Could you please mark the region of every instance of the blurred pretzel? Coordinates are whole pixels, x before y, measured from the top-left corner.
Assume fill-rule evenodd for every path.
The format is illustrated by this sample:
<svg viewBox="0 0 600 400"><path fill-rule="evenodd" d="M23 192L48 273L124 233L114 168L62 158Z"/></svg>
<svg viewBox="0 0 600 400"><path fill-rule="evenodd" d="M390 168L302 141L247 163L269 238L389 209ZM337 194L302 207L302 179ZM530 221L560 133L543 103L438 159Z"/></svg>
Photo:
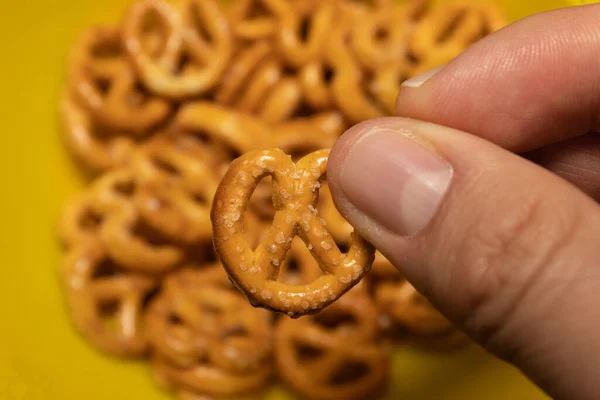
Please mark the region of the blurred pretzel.
<svg viewBox="0 0 600 400"><path fill-rule="evenodd" d="M282 150L272 149L263 151L251 151L232 162L219 187L215 196L211 213L216 251L235 285L244 292L252 304L296 316L318 311L333 302L356 284L369 269L374 253L372 246L354 232L347 254L342 254L327 229L320 220L315 206L318 198L318 189L326 171L328 150L322 150L309 154L295 164ZM251 195L259 181L266 176L271 176L273 187L273 203L276 210L273 223L265 238L253 252L243 235L243 217ZM293 239L297 235L303 240L325 274L309 284L298 286L286 285L277 281L280 266L285 258Z"/></svg>
<svg viewBox="0 0 600 400"><path fill-rule="evenodd" d="M429 11L417 24L409 37L408 46L412 55L420 61L413 74L421 73L450 61L472 44L487 35L494 32L508 23L498 8L488 3L479 3L468 1L461 1L442 4Z"/></svg>
<svg viewBox="0 0 600 400"><path fill-rule="evenodd" d="M157 358L151 360L154 377L164 388L174 390L179 389L180 398L202 400L209 399L240 400L260 398L256 393L260 393L271 374L271 368L265 366L251 373L235 375L223 373L217 370L200 365L189 368L182 368Z"/></svg>
<svg viewBox="0 0 600 400"><path fill-rule="evenodd" d="M385 349L378 345L377 330L377 314L374 305L366 295L353 291L329 307L317 314L295 320L281 318L276 326L275 341L276 366L280 377L285 383L304 398L312 400L326 400L374 398L383 388L389 373L389 360Z"/></svg>
<svg viewBox="0 0 600 400"><path fill-rule="evenodd" d="M269 0L273 7L274 12L279 19L279 28L277 36L277 50L286 64L297 68L319 58L325 50L326 39L334 22L337 6L336 1L303 1Z"/></svg>
<svg viewBox="0 0 600 400"><path fill-rule="evenodd" d="M374 299L380 310L395 323L399 324L414 333L422 335L437 335L450 332L453 328L452 324L422 295L407 281L402 277L398 271L384 256L377 252L375 260L373 264L372 273L378 275L379 279L374 288Z"/></svg>
<svg viewBox="0 0 600 400"><path fill-rule="evenodd" d="M133 177L127 169L113 171L96 179L85 191L67 203L60 219L59 228L59 234L63 243L67 248L97 240L103 223L109 213L130 202L132 193L129 193L135 185Z"/></svg>
<svg viewBox="0 0 600 400"><path fill-rule="evenodd" d="M103 27L94 27L87 31L79 42L71 51L69 66L69 84L72 92L80 104L101 124L112 128L138 133L144 132L166 119L171 110L171 106L167 101L148 94L143 90L132 68L129 64L121 44L120 32L117 28Z"/></svg>
<svg viewBox="0 0 600 400"><path fill-rule="evenodd" d="M90 241L71 249L64 259L61 274L66 290L67 301L71 316L78 330L97 347L110 354L121 356L138 356L146 353L148 346L145 329L142 321L146 299L157 285L156 281L145 276L129 273L110 260L99 242Z"/></svg>
<svg viewBox="0 0 600 400"><path fill-rule="evenodd" d="M263 147L268 128L266 124L258 119L240 112L205 101L190 102L183 106L176 115L170 128L179 135L190 134L201 138L209 143L213 151L219 152L224 151L229 154L224 155L226 164L232 159L250 150Z"/></svg>
<svg viewBox="0 0 600 400"><path fill-rule="evenodd" d="M89 114L76 104L74 100L67 95L63 95L60 104L62 131L67 148L77 161L92 173L103 172L125 164L133 149L134 145L133 141L127 136L106 128L101 127L93 121Z"/></svg>
<svg viewBox="0 0 600 400"><path fill-rule="evenodd" d="M394 3L380 6L374 10L363 15L350 29L349 40L357 60L366 68L370 70L375 70L390 64L403 62L406 57L406 41L408 32L406 28L408 13L406 6Z"/></svg>
<svg viewBox="0 0 600 400"><path fill-rule="evenodd" d="M221 84L216 93L215 98L218 103L232 107L238 110L256 115L267 123L277 123L290 117L299 106L301 98L301 92L299 84L293 76L285 75L281 62L274 57L271 46L267 41L259 41L239 53L225 73Z"/></svg>
<svg viewBox="0 0 600 400"><path fill-rule="evenodd" d="M162 0L145 0L134 3L124 19L123 26L123 36L125 47L135 68L143 81L153 92L171 98L180 99L205 93L217 84L231 56L233 42L227 18L216 0L183 0L175 5ZM148 49L144 44L148 29L152 29L156 36L162 39L162 44L155 49Z"/></svg>
<svg viewBox="0 0 600 400"><path fill-rule="evenodd" d="M346 14L342 14L342 18L332 31L327 46L327 56L335 72L331 85L332 96L337 106L351 122L357 123L367 119L376 118L385 115L374 101L370 98L364 87L365 73L354 55L350 43L351 30L356 18L361 18L365 11L357 8Z"/></svg>
<svg viewBox="0 0 600 400"><path fill-rule="evenodd" d="M230 2L228 9L228 14L232 31L238 39L250 41L270 38L276 34L278 26L278 20L272 12L269 6L269 0L237 0Z"/></svg>
<svg viewBox="0 0 600 400"><path fill-rule="evenodd" d="M289 255L280 266L279 279L282 283L292 285L300 285L312 282L323 274L318 264L302 241L296 238L292 242Z"/></svg>
<svg viewBox="0 0 600 400"><path fill-rule="evenodd" d="M196 152L186 153L167 138L157 137L140 148L133 157L132 168L140 184L135 197L136 205L144 220L151 226L161 232L172 241L191 244L210 239L212 234L210 219L210 204L218 183L214 171L210 169L210 164L199 159Z"/></svg>
<svg viewBox="0 0 600 400"><path fill-rule="evenodd" d="M201 270L185 269L179 271L167 278L161 293L150 306L146 319L151 345L155 354L170 363L183 368L191 368L200 363L226 374L243 374L262 368L269 360L271 348L269 315L265 311L251 307L246 300L231 284L222 268L218 264Z"/></svg>

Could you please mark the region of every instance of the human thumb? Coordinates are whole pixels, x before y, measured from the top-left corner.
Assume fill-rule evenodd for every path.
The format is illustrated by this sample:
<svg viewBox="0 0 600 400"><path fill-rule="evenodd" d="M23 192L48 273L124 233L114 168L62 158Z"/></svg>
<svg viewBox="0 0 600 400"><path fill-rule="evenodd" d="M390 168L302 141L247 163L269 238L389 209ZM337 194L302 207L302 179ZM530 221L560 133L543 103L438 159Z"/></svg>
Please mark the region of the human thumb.
<svg viewBox="0 0 600 400"><path fill-rule="evenodd" d="M597 334L600 326L600 206L572 185L540 167L483 139L450 128L398 117L390 117L367 121L355 126L345 133L331 151L328 168L328 181L336 204L344 216L369 240L424 294L452 321L488 350L517 366L555 398L590 399L600 397L600 341Z"/></svg>

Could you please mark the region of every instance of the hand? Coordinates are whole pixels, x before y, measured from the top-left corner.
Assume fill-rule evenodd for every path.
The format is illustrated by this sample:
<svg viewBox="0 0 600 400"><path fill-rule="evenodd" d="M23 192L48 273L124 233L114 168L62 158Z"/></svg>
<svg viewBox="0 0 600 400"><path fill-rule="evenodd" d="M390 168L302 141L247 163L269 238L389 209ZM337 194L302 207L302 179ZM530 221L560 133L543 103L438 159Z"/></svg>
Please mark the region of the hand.
<svg viewBox="0 0 600 400"><path fill-rule="evenodd" d="M405 82L397 101L398 117L376 119L359 124L344 134L331 152L327 177L338 208L398 269L448 317L488 350L511 362L555 398L595 399L600 397L600 155L600 103L600 4L544 13L524 19L479 42L448 65Z"/></svg>

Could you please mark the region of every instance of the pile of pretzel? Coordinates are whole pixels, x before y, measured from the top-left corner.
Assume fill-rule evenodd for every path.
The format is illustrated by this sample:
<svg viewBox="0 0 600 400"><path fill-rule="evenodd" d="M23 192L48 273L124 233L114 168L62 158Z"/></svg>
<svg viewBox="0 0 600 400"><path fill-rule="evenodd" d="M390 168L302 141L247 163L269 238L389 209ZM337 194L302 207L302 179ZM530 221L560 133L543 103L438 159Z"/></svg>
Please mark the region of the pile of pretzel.
<svg viewBox="0 0 600 400"><path fill-rule="evenodd" d="M94 346L116 357L148 357L157 382L186 399L260 399L275 377L306 399L360 399L383 393L390 371L388 338L420 337L435 345L462 342L462 337L379 253L366 279L321 312L294 320L253 306L230 282L213 249L210 209L217 187L232 160L255 149L279 148L296 160L313 151L330 148L345 129L358 121L394 113L394 101L403 80L451 60L469 45L506 23L498 9L486 3L461 1L434 7L424 0L410 2L338 0L233 0L225 7L215 0L144 0L133 3L118 26L89 28L73 48L68 61L68 81L61 100L62 131L68 149L90 180L86 188L65 207L59 229L65 252L61 273L68 309L76 327ZM258 184L242 221L247 242L259 246L275 214L268 178ZM300 238L292 241L290 253L278 266L280 281L296 285L308 283L323 273ZM325 182L319 182L319 200L314 210L340 248L349 247L351 227L336 210Z"/></svg>

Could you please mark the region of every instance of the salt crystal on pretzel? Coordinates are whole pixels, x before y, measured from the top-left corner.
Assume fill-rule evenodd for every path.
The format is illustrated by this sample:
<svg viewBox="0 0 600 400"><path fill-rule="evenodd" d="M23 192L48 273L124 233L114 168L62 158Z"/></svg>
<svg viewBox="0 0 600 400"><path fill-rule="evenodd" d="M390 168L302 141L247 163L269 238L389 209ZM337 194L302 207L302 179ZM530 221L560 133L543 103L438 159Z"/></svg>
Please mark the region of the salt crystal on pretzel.
<svg viewBox="0 0 600 400"><path fill-rule="evenodd" d="M315 207L318 197L318 190L299 190L311 188L325 177L327 160L329 150L319 150L304 157L295 164L281 149L251 151L233 161L217 190L213 203L211 214L214 235L213 239L216 251L233 282L249 299L252 304L282 312L294 317L315 312L329 305L357 284L370 267L374 256L374 248L354 232L347 254L343 254L321 221ZM272 226L254 252L243 235L243 216L246 211L250 197L259 181L266 176L271 176L273 187L273 203L276 210ZM283 284L277 281L279 266L285 258L294 236L299 236L310 249L325 274L309 284L296 286ZM235 250L241 247L242 253Z"/></svg>

